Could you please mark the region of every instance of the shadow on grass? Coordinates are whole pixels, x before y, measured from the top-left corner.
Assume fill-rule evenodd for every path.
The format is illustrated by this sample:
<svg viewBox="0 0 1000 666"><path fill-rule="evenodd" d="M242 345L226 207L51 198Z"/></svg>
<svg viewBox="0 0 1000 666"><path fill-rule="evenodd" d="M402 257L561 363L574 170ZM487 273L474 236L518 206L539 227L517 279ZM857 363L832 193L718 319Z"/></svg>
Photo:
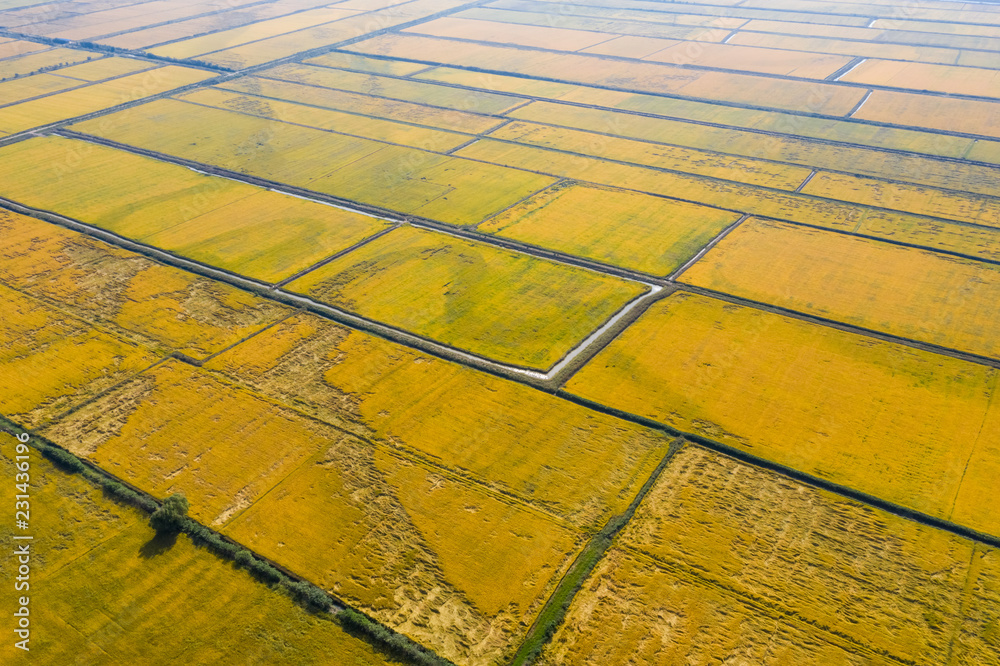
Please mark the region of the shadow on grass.
<svg viewBox="0 0 1000 666"><path fill-rule="evenodd" d="M158 533L141 547L139 551L140 556L146 559L152 558L162 554L171 549L177 541L178 534L175 532Z"/></svg>

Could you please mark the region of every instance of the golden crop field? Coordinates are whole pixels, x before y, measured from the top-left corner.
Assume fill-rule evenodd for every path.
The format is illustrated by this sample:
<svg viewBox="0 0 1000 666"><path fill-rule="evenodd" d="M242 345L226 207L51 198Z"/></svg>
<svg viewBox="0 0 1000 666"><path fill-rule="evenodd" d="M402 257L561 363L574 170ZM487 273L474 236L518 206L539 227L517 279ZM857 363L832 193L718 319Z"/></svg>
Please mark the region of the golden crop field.
<svg viewBox="0 0 1000 666"><path fill-rule="evenodd" d="M404 32L439 37L518 45L564 51L578 51L605 41L610 37L606 33L567 29L551 26L542 26L522 25L456 17L445 17L421 24L416 27L406 29Z"/></svg>
<svg viewBox="0 0 1000 666"><path fill-rule="evenodd" d="M11 105L25 100L58 92L86 84L81 81L57 75L42 73L24 77L0 82L0 97L3 101L3 105Z"/></svg>
<svg viewBox="0 0 1000 666"><path fill-rule="evenodd" d="M5 107L0 108L0 134L12 134L123 104L211 78L213 75L205 71L170 65L63 92ZM102 117L98 122L106 121Z"/></svg>
<svg viewBox="0 0 1000 666"><path fill-rule="evenodd" d="M332 652L344 666L389 665L389 661L366 643L345 633L333 620L305 612L278 590L270 589L192 544L185 534L173 541L156 538L143 513L110 501L88 482L60 471L33 453L32 500L45 511L34 511L30 591L39 590L32 596L30 649L55 663L140 662L146 664L215 664L242 653L250 663L326 664ZM3 482L13 486L15 470L10 455L15 440L5 433L0 433L5 454L0 460ZM13 664L19 658L12 640L0 645L0 659ZM10 584L0 597L9 608L15 609L17 593ZM1 528L6 541L14 535L12 527Z"/></svg>
<svg viewBox="0 0 1000 666"><path fill-rule="evenodd" d="M547 369L627 303L647 291L643 285L436 232L406 227L399 228L291 282L287 289L448 345L523 367Z"/></svg>
<svg viewBox="0 0 1000 666"><path fill-rule="evenodd" d="M428 106L420 104L347 92L342 90L326 89L286 81L252 77L246 77L218 84L218 88L257 96L307 104L377 118L400 121L424 126L476 134L490 130L505 121L499 117Z"/></svg>
<svg viewBox="0 0 1000 666"><path fill-rule="evenodd" d="M614 514L621 513L665 452L669 439L657 433L574 405L516 383L501 380L308 315L300 315L288 319L211 360L206 366L285 404L289 404L355 435L384 442L399 453L472 476L492 489L585 529L596 529ZM413 392L412 386L427 386L425 393Z"/></svg>
<svg viewBox="0 0 1000 666"><path fill-rule="evenodd" d="M484 222L476 230L653 275L664 276L678 268L710 240L739 218L739 214L675 200L659 198L640 193L579 184L571 181L554 186Z"/></svg>
<svg viewBox="0 0 1000 666"><path fill-rule="evenodd" d="M136 146L247 174L267 178L403 213L411 213L451 224L472 225L555 182L555 178L368 140L172 100L158 100L144 106L75 125L74 129ZM152 120L162 128L156 135L148 132L145 125ZM239 146L258 146L240 150Z"/></svg>
<svg viewBox="0 0 1000 666"><path fill-rule="evenodd" d="M835 145L790 137L783 137L620 112L546 102L533 102L508 114L522 120L669 144L734 155L798 164L804 167L821 168L882 177L890 172L896 180L987 194L995 194L996 167L948 162L915 155L878 151L847 145ZM777 183L759 182L762 186L782 187ZM747 177L730 179L751 182ZM636 148L632 154L642 154ZM800 179L790 189L800 185Z"/></svg>
<svg viewBox="0 0 1000 666"><path fill-rule="evenodd" d="M979 97L1000 98L1000 73L995 69L987 69L920 63L911 63L888 60L871 59L866 61L843 76L841 80L920 91L932 91L951 94L970 95Z"/></svg>
<svg viewBox="0 0 1000 666"><path fill-rule="evenodd" d="M472 137L465 134L417 126L411 124L318 108L301 104L267 99L255 96L243 95L223 90L209 88L200 89L178 96L183 101L304 126L435 152L445 153L469 141Z"/></svg>
<svg viewBox="0 0 1000 666"><path fill-rule="evenodd" d="M771 162L730 156L722 154L609 136L603 133L594 133L524 122L511 122L489 133L490 138L630 163L661 169L673 170L716 178L793 191L812 173L810 169Z"/></svg>
<svg viewBox="0 0 1000 666"><path fill-rule="evenodd" d="M805 194L926 215L987 226L1000 228L1000 199L957 192L892 182L846 174L820 172L801 191Z"/></svg>
<svg viewBox="0 0 1000 666"><path fill-rule="evenodd" d="M928 128L939 130L962 132L989 137L1000 138L1000 102L984 101L877 90L871 96L852 117L859 119Z"/></svg>
<svg viewBox="0 0 1000 666"><path fill-rule="evenodd" d="M17 57L7 57L0 61L0 79L7 79L32 74L43 68L59 68L97 58L102 58L100 54L64 48L56 48L32 53L26 53Z"/></svg>
<svg viewBox="0 0 1000 666"><path fill-rule="evenodd" d="M1000 266L776 222L752 219L741 225L679 279L690 284L903 337L1000 359L1000 333L989 324L1000 319Z"/></svg>
<svg viewBox="0 0 1000 666"><path fill-rule="evenodd" d="M28 41L12 39L5 39L0 42L0 58L6 59L46 50L50 48L48 45L38 44Z"/></svg>
<svg viewBox="0 0 1000 666"><path fill-rule="evenodd" d="M724 44L704 44L693 54L689 43L683 43L668 47L644 57L648 61L701 66L815 79L825 79L849 63L850 57L814 52L792 51L734 44L730 41Z"/></svg>
<svg viewBox="0 0 1000 666"><path fill-rule="evenodd" d="M151 62L133 59L117 57L110 57L89 61L85 63L58 69L58 75L95 82L152 69L156 66Z"/></svg>
<svg viewBox="0 0 1000 666"><path fill-rule="evenodd" d="M394 76L408 76L422 70L426 69L426 65L416 63L393 60L384 60L360 55L341 52L330 52L311 58L304 59L302 63L309 65L356 71Z"/></svg>
<svg viewBox="0 0 1000 666"><path fill-rule="evenodd" d="M282 318L292 312L284 307L218 282L154 262L146 258L42 221L0 210L0 282L111 331L118 337L138 343L159 355L176 351L197 357L207 356L234 344L248 335Z"/></svg>
<svg viewBox="0 0 1000 666"><path fill-rule="evenodd" d="M800 51L861 56L872 58L894 59L941 64L954 64L962 52L958 49L872 42L862 42L850 40L758 32L749 32L746 28L740 31L726 44L734 44Z"/></svg>
<svg viewBox="0 0 1000 666"><path fill-rule="evenodd" d="M0 402L3 406L3 413L30 427L46 421L140 371L155 361L156 357L148 351L114 336L20 292L0 284L0 309L3 313L3 325L0 329Z"/></svg>
<svg viewBox="0 0 1000 666"><path fill-rule="evenodd" d="M569 393L717 440L756 455L941 518L948 518L965 469L978 443L992 440L1000 434L981 429L997 378L995 369L692 294L678 293L656 304L565 385ZM976 520L966 526L985 530L990 526Z"/></svg>
<svg viewBox="0 0 1000 666"><path fill-rule="evenodd" d="M991 622L981 609L997 599L997 551L695 447L688 447L676 455L571 606L567 620L543 654L543 664L719 662L727 659L755 663L825 663L837 664L944 663L949 650L958 663L997 663L982 630Z"/></svg>

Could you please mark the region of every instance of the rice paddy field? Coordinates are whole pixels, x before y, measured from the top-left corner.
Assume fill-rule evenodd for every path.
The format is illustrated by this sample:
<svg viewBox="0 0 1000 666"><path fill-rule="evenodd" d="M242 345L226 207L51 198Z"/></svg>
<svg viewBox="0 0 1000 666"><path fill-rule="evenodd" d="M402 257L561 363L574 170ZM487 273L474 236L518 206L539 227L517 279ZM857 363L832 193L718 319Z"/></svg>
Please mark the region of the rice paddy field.
<svg viewBox="0 0 1000 666"><path fill-rule="evenodd" d="M0 0L0 475L14 485L13 433L32 439L33 569L31 659L39 663L500 664L968 664L1000 666L1000 516L995 499L1000 460L1000 8L995 1L901 0L482 0ZM292 598L197 541L201 524L332 596L331 613ZM108 473L153 502L181 492L188 500L189 532L155 536L144 515L95 486L95 474ZM341 605L365 614L371 626L345 630ZM9 643L0 662L26 661Z"/></svg>

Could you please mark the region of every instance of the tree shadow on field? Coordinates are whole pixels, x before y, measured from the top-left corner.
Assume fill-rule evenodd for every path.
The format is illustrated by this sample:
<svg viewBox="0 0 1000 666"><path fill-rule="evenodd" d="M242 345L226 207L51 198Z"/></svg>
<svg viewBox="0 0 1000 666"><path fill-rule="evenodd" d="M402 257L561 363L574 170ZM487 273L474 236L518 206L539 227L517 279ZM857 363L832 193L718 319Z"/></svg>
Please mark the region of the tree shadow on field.
<svg viewBox="0 0 1000 666"><path fill-rule="evenodd" d="M162 554L171 549L176 542L178 536L176 532L164 532L158 533L141 547L138 554L145 559L150 559Z"/></svg>

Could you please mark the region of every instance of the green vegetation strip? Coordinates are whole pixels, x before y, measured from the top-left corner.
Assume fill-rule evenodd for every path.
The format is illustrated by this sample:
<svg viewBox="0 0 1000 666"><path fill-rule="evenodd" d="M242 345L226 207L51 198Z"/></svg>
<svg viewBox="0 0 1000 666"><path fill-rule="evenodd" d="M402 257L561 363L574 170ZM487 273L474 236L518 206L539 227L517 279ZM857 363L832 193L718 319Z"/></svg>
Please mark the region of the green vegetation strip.
<svg viewBox="0 0 1000 666"><path fill-rule="evenodd" d="M613 541L614 537L631 519L641 502L672 458L685 445L685 440L679 437L674 439L665 455L624 513L612 517L585 547L566 573L538 616L511 662L511 666L524 666L533 662L561 624L574 597Z"/></svg>
<svg viewBox="0 0 1000 666"><path fill-rule="evenodd" d="M150 495L117 479L107 472L0 415L0 431L16 436L22 432L31 435L28 443L61 470L79 475L102 489L109 498L127 504L151 514L151 525L159 531L166 529L187 534L195 545L205 548L220 558L231 561L248 572L260 582L272 587L278 587L309 613L332 612L347 633L363 639L399 661L420 666L444 666L453 664L421 645L351 608L308 581L296 578L267 560L186 516L187 502L180 494L172 496L162 503ZM170 510L178 498L183 502L183 510L175 513Z"/></svg>

